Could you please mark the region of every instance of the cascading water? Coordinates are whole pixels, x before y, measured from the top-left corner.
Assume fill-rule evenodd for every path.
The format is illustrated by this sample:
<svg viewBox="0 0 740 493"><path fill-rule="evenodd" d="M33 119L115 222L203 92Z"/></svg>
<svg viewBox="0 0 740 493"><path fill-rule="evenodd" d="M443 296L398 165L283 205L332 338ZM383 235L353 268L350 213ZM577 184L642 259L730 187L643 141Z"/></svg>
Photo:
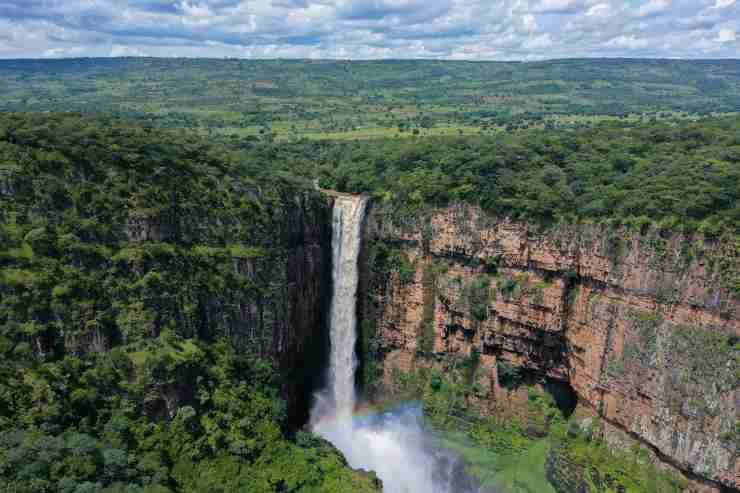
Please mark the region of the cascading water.
<svg viewBox="0 0 740 493"><path fill-rule="evenodd" d="M331 305L331 355L328 387L318 394L311 418L312 429L335 445L346 457L351 467L375 471L383 483L385 493L460 493L477 491L463 471L462 463L450 453L435 447L431 436L425 431L419 406L405 406L380 414L361 417L354 416L355 398L355 372L357 365L355 353L356 333L356 302L358 279L358 257L361 245L361 229L366 203L365 197L339 196L335 201L333 216L333 295Z"/></svg>
<svg viewBox="0 0 740 493"><path fill-rule="evenodd" d="M330 385L333 390L333 403L337 419L350 419L355 405L355 393L354 382L357 363L355 354L356 334L356 296L358 281L358 258L361 242L361 228L366 202L365 197L337 197L333 212L333 235L332 239L333 259L333 295L331 303L331 352Z"/></svg>

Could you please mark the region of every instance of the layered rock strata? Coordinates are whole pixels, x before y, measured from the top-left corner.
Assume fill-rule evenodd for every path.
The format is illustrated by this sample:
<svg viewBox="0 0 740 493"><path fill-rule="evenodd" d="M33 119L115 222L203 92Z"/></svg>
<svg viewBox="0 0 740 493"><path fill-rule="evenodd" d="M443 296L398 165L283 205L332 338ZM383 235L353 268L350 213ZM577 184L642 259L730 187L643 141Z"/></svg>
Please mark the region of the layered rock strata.
<svg viewBox="0 0 740 493"><path fill-rule="evenodd" d="M404 217L378 204L370 209L365 230L366 251L382 248L386 257L391 255L401 267L384 274L365 266L361 313L376 326L384 382L389 385L394 371L409 371L435 357L479 351L481 365L487 376L484 394L474 403L484 412L493 412L507 393L498 386L500 368L522 367L548 378L571 384L581 404L589 407L605 421L650 447L659 458L684 472L694 484L713 489L740 488L739 434L740 414L740 300L737 293L738 245L648 229L641 234L617 228L563 225L541 230L525 223L493 217L474 207L458 205Z"/></svg>

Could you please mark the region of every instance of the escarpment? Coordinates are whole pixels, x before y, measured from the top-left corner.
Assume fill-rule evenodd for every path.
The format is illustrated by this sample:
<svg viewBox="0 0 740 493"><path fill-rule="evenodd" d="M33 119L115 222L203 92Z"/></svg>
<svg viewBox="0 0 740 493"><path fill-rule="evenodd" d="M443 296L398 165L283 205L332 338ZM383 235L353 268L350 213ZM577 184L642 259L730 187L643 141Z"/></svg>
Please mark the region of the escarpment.
<svg viewBox="0 0 740 493"><path fill-rule="evenodd" d="M227 337L242 353L255 354L275 362L283 381L282 395L287 402L288 422L297 427L307 421L313 392L317 387L328 349L328 330L324 319L331 296L331 199L314 193L296 192L271 205L269 231L258 231L253 235L258 247L240 249L233 248L225 254L233 272L244 280L246 289L226 289L199 301L194 330L203 338ZM156 224L142 229L158 232ZM142 238L135 241L147 241L151 238Z"/></svg>
<svg viewBox="0 0 740 493"><path fill-rule="evenodd" d="M365 374L373 373L388 387L395 372L407 372L449 355L477 353L487 378L472 404L484 413L496 413L506 397L499 373L520 367L549 380L569 383L581 403L612 426L649 447L664 462L684 472L698 489L740 488L740 470L738 424L740 420L740 300L737 293L738 245L648 229L640 233L594 225L558 225L546 229L492 216L475 207L458 205L432 210L415 217L400 217L380 204L372 206L366 223L365 263L360 310L373 353L365 364ZM377 269L378 261L392 268Z"/></svg>

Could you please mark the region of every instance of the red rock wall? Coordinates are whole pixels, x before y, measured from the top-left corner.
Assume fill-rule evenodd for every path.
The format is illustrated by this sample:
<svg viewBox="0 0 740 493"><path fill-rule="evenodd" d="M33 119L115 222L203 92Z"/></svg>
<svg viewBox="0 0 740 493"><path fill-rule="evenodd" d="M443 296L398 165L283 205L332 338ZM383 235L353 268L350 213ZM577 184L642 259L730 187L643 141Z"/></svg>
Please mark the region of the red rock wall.
<svg viewBox="0 0 740 493"><path fill-rule="evenodd" d="M415 272L403 282L398 273L363 284L370 287L365 295L374 301L376 323L383 344L385 382L389 382L394 369L405 371L425 362L419 355L424 329L433 332L432 351L440 355L480 350L482 366L489 376L488 395L479 405L487 413L496 407L496 361L505 361L572 384L581 401L609 422L647 444L670 464L712 484L740 488L740 461L738 457L738 424L740 420L740 300L728 287L728 278L738 267L737 246L651 231L641 235L594 226L558 226L542 232L523 223L492 217L473 207L455 206L392 222L392 212L375 205L369 213L366 229L366 248L379 241L401 250ZM469 293L475 281L490 282L490 298L483 313L473 314Z"/></svg>

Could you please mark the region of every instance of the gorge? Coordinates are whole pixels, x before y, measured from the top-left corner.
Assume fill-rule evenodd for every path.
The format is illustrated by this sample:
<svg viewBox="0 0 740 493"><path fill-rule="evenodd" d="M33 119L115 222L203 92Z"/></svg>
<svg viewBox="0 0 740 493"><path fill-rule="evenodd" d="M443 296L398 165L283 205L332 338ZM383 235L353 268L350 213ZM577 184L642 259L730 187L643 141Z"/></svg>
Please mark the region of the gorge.
<svg viewBox="0 0 740 493"><path fill-rule="evenodd" d="M478 208L460 204L403 217L381 204L372 204L368 216L360 301L367 361L363 368L365 383L382 395L397 389L400 376L437 369L449 373L456 361L474 361L473 385L462 406L479 410L483 415L526 418L529 391L563 383L577 399L576 418L581 423L599 423L599 435L615 449L644 445L659 464L685 474L690 491L732 491L740 486L737 427L740 420L738 365L739 302L724 282L722 266L737 263L733 247L651 229L637 234L601 226L558 225L547 229L488 215ZM555 483L580 474L563 492L587 487L584 476L551 456L548 474ZM506 380L533 383L528 386L508 385Z"/></svg>
<svg viewBox="0 0 740 493"><path fill-rule="evenodd" d="M309 178L280 171L300 167L263 144L231 153L195 137L72 115L0 115L0 267L0 491L167 493L198 491L375 493L379 491L590 493L734 492L738 490L740 350L738 244L733 227L737 209L735 134L725 128L716 162L697 153L676 171L668 154L643 159L629 185L651 179L655 189L620 191L631 198L605 217L596 212L629 171L593 172L603 150L537 171L538 164L565 151L531 141L536 151L500 147L499 140L459 140L408 144L404 152L343 156L348 171L328 158L323 169L303 168L323 186L349 193L316 190ZM680 199L677 182L656 180L664 165L691 184L708 175L710 161L727 173L702 186L720 197L703 212ZM582 188L589 178L604 188L593 186L581 213L568 215L568 201L558 199L550 214L526 215L524 211L549 197L544 186ZM645 142L666 131L665 147L711 141L711 128L690 128L620 133L626 143ZM438 162L461 173L454 183L434 169ZM473 153L478 161L479 185L467 184ZM650 211L662 203L697 220ZM584 146L609 141L580 135Z"/></svg>
<svg viewBox="0 0 740 493"><path fill-rule="evenodd" d="M431 437L424 428L417 406L399 406L393 409L365 415L356 415L355 374L357 359L355 354L356 332L356 310L358 275L358 259L361 247L362 229L367 198L338 195L334 200L332 249L333 273L333 288L330 324L330 363L327 388L317 394L311 420L313 431L332 442L346 457L352 467L375 471L383 482L384 490L389 493L419 492L438 493L466 493L475 491L463 471L463 465L458 458L435 446Z"/></svg>
<svg viewBox="0 0 740 493"><path fill-rule="evenodd" d="M658 466L685 475L687 491L730 491L737 486L738 457L731 438L737 418L737 302L722 285L722 273L704 266L720 261L726 252L709 242L688 254L685 242L697 240L648 232L637 236L585 226L540 231L525 224L493 218L473 206L458 205L395 222L393 213L361 196L333 195L333 291L330 328L330 365L327 388L318 393L311 420L313 430L342 450L352 467L376 471L387 491L477 491L480 486L466 477L460 457L435 443L434 435L428 434L419 405L402 405L358 415L355 392L358 345L363 389L378 402L394 399L399 376L446 366L451 360L475 358L475 392L465 397L466 405L486 416L525 418L528 398L534 389L551 394L563 412L585 427L599 420L598 438L618 450L643 445ZM585 476L552 450L547 460L547 476L557 492L588 488ZM506 385L512 375L528 385Z"/></svg>

